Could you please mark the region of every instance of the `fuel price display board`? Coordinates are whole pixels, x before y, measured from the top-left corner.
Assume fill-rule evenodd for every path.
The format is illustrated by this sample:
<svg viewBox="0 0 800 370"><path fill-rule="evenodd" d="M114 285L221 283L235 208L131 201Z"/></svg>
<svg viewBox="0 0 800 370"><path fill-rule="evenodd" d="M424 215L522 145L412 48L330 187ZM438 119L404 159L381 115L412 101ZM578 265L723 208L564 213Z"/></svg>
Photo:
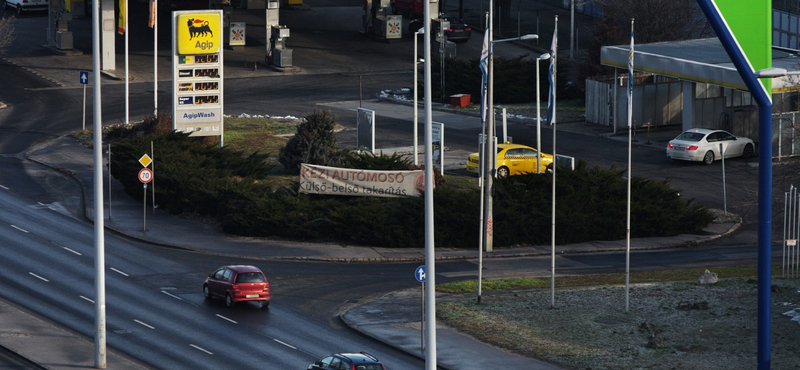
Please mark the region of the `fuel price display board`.
<svg viewBox="0 0 800 370"><path fill-rule="evenodd" d="M195 11L175 11L173 15L173 129L180 132L187 132L194 136L223 136L223 63L222 32L222 10L197 10Z"/></svg>

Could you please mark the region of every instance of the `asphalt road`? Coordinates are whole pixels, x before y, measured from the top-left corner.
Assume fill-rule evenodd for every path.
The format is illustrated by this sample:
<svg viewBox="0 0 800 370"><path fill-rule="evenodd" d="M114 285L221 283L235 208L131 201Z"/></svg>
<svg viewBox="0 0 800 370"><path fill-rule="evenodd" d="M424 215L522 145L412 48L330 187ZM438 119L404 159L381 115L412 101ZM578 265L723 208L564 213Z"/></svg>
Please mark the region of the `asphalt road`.
<svg viewBox="0 0 800 370"><path fill-rule="evenodd" d="M419 360L345 331L335 317L344 307L380 293L414 285L403 278L417 264L359 265L358 270L348 265L313 263L258 263L274 277L274 292L283 299L272 304L267 312L247 306L231 312L219 302L203 302L198 282L221 262L217 257L160 249L112 237L108 239L109 265L127 274L110 275L109 301L124 302L108 327L121 335L111 344L158 368L194 368L239 366L248 368L267 363L284 369L325 354L332 343L345 343L354 347L374 350L399 368L421 368ZM20 228L0 234L4 247L4 258L10 265L2 298L22 303L40 314L91 337L91 321L91 226L81 221L29 205L31 200L45 204L58 202L75 215L81 205L75 184L67 177L22 159L22 153L35 144L78 129L83 90L76 88L62 88L0 62L4 87L0 99L12 103L11 109L0 110L0 183L11 185L20 192L0 198L5 211L0 220ZM372 97L382 90L409 86L412 82L412 70L394 68L363 74L354 68L344 73L236 79L226 83L226 112L302 116L322 103ZM729 210L746 215L745 232L692 254L676 251L644 254L636 258L642 268L666 268L691 265L709 265L726 261L752 261L754 248L747 235L752 235L757 168L742 160L728 161ZM721 208L721 167L671 162L665 158L661 141L650 146L640 143L633 148L635 175L668 180L686 196L701 204ZM557 150L596 165L626 168L627 146L611 139L574 133L559 133ZM578 273L619 270L622 259L617 255L561 257L558 268ZM487 260L485 277L510 274L540 274L546 271L546 262L537 259ZM381 146L409 142L408 120L385 117L380 120ZM122 84L111 84L103 87L104 115L109 122L123 121ZM153 91L150 83L131 84L131 117L140 117L149 113ZM453 261L436 266L442 282L473 277L477 261ZM466 150L473 147L479 130L473 128L448 132L449 145ZM366 52L362 44L350 58L351 64L369 66L383 61L381 53ZM508 127L517 142L529 143L534 136L532 125L516 124ZM355 128L355 114L348 110L334 110L345 127ZM340 142L347 146L353 140L353 129L340 134ZM548 129L543 137L543 151L553 150ZM159 89L159 101L170 102L169 91ZM247 341L269 342L268 348L249 346ZM244 328L236 338L231 335L232 324ZM25 17L23 23L36 25L36 17ZM411 60L409 48L401 56ZM217 354L210 359L204 350Z"/></svg>

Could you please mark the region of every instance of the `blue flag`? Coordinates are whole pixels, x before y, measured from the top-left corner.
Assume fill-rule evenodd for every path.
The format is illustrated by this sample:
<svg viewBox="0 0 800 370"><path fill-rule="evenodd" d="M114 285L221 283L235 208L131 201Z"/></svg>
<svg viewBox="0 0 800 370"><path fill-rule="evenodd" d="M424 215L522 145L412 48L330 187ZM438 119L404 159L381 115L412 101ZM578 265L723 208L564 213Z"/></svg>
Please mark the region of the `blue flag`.
<svg viewBox="0 0 800 370"><path fill-rule="evenodd" d="M488 60L489 54L488 50L489 40L489 30L486 30L485 32L479 67L481 71L482 75L481 86L481 113L482 123L485 123L487 120L487 111L488 107L487 100L488 72Z"/></svg>
<svg viewBox="0 0 800 370"><path fill-rule="evenodd" d="M556 98L556 69L557 47L557 17L551 45L551 55L550 64L548 72L549 89L547 109L547 116L546 123L553 126L556 122L555 106Z"/></svg>
<svg viewBox="0 0 800 370"><path fill-rule="evenodd" d="M632 97L633 91L634 69L634 24L632 18L631 27L631 37L629 53L628 72L628 127L631 128L632 124Z"/></svg>

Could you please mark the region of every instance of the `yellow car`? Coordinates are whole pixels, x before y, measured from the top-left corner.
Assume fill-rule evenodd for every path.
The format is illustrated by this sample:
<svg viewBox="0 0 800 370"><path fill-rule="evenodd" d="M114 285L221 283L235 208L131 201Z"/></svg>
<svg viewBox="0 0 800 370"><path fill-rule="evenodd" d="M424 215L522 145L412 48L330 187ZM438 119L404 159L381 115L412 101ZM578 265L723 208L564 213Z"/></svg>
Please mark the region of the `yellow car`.
<svg viewBox="0 0 800 370"><path fill-rule="evenodd" d="M503 177L528 173L537 173L537 150L528 146L517 144L506 143L497 145L497 177ZM480 161L479 153L471 153L466 165L467 172L480 173ZM546 173L548 168L551 168L553 161L553 156L545 153L541 153L542 162L539 166L541 173Z"/></svg>

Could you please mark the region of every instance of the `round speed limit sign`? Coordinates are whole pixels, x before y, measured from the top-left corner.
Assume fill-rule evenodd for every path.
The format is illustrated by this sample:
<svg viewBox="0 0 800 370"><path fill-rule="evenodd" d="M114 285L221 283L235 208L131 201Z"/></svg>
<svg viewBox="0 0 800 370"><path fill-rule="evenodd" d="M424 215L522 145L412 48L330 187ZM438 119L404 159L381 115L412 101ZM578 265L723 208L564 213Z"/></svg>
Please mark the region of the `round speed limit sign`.
<svg viewBox="0 0 800 370"><path fill-rule="evenodd" d="M152 170L151 170L147 168L144 168L139 171L138 176L139 180L143 183L145 184L150 182L151 181L153 177Z"/></svg>

